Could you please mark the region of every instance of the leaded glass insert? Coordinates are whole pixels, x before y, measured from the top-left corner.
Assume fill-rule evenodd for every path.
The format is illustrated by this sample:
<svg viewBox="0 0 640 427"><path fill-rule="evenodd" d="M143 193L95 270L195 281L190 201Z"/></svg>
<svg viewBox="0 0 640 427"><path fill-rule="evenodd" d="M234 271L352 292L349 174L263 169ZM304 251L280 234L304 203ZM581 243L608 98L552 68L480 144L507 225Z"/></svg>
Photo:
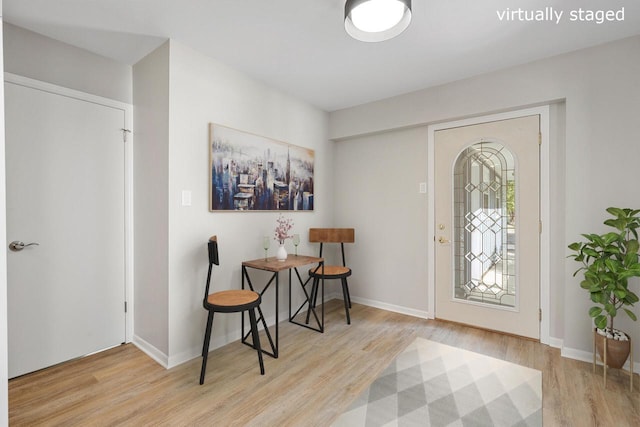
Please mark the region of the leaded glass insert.
<svg viewBox="0 0 640 427"><path fill-rule="evenodd" d="M457 158L454 169L454 297L458 299L514 308L516 300L515 247L516 238L515 231L516 220L515 211L515 164L514 157L510 150L498 142L484 141L474 144L463 151Z"/></svg>

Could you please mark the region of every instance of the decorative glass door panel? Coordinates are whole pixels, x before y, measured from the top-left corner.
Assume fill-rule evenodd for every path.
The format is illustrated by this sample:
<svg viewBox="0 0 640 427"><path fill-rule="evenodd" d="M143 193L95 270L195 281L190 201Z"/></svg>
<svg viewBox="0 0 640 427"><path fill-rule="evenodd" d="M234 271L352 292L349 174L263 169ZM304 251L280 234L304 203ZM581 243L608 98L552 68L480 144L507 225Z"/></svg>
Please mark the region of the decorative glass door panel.
<svg viewBox="0 0 640 427"><path fill-rule="evenodd" d="M510 307L514 307L516 298L515 253L515 163L513 155L510 150L498 142L483 141L466 148L458 157L454 166L454 289L454 298L464 300Z"/></svg>
<svg viewBox="0 0 640 427"><path fill-rule="evenodd" d="M539 115L502 120L434 130L434 167L435 239L434 243L435 263L435 314L436 318L537 339L540 333L539 322Z"/></svg>

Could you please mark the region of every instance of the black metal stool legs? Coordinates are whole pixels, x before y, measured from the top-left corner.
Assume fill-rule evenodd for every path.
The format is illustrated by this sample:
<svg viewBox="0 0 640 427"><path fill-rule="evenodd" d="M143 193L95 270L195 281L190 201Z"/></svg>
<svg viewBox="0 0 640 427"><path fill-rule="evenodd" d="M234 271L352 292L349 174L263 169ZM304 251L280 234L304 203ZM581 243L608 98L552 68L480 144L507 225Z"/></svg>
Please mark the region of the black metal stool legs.
<svg viewBox="0 0 640 427"><path fill-rule="evenodd" d="M347 301L348 299L349 308L353 308L352 307L349 290L346 277L345 279L344 277L345 284L346 294Z"/></svg>
<svg viewBox="0 0 640 427"><path fill-rule="evenodd" d="M254 347L257 351L259 360L261 375L265 374L263 359L260 341L259 337L257 324L255 310L254 308L248 310L251 326Z"/></svg>
<svg viewBox="0 0 640 427"><path fill-rule="evenodd" d="M204 381L209 348L212 326L213 322L214 312L209 310L208 318L206 328L204 339L202 354L203 359L202 364L200 378L200 385L202 385Z"/></svg>
<svg viewBox="0 0 640 427"><path fill-rule="evenodd" d="M308 324L310 319L311 310L316 308L317 297L319 285L320 278L314 277L312 283L312 287L309 296L308 307L306 319L305 323Z"/></svg>
<svg viewBox="0 0 640 427"><path fill-rule="evenodd" d="M345 309L346 316L347 320L347 324L351 324L350 319L349 309L351 304L350 301L349 293L348 288L347 279L343 277L341 280L342 284L343 293L343 297Z"/></svg>
<svg viewBox="0 0 640 427"><path fill-rule="evenodd" d="M309 298L308 309L306 319L306 323L309 323L311 309L316 307L319 285L320 278L314 277L313 279L311 291L309 294ZM347 324L351 324L350 320L350 316L349 309L352 307L351 302L347 279L345 276L341 278L343 297L345 307L345 311L347 320Z"/></svg>
<svg viewBox="0 0 640 427"><path fill-rule="evenodd" d="M206 368L213 322L214 312L213 310L209 310L202 352L202 364L200 378L200 385L203 385L206 372ZM253 341L253 347L257 350L259 361L261 374L264 375L265 373L261 346L259 337L258 328L255 311L255 308L249 308L248 310Z"/></svg>

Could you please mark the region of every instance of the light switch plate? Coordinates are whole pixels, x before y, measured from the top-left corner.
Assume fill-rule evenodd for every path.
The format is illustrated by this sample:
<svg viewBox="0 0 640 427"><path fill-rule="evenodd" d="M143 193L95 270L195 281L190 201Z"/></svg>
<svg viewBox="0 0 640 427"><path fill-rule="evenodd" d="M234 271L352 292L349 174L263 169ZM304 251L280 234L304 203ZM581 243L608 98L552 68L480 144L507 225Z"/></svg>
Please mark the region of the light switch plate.
<svg viewBox="0 0 640 427"><path fill-rule="evenodd" d="M424 194L428 193L427 192L427 184L426 182L423 182L419 183L419 193Z"/></svg>
<svg viewBox="0 0 640 427"><path fill-rule="evenodd" d="M192 194L190 190L183 190L182 193L182 206L191 206L192 202Z"/></svg>

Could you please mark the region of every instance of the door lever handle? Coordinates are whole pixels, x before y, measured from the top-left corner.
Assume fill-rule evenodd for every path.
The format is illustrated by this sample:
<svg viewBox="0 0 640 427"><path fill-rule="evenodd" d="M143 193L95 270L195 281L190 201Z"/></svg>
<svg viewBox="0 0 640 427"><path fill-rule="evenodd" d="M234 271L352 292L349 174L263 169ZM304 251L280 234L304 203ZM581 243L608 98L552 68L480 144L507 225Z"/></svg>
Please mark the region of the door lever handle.
<svg viewBox="0 0 640 427"><path fill-rule="evenodd" d="M450 240L447 239L442 236L440 236L438 240L438 242L442 244L446 243L450 243Z"/></svg>
<svg viewBox="0 0 640 427"><path fill-rule="evenodd" d="M30 243L26 244L24 242L20 241L12 241L8 246L10 250L16 252L21 251L26 247L28 246L39 245L39 243L35 242Z"/></svg>

